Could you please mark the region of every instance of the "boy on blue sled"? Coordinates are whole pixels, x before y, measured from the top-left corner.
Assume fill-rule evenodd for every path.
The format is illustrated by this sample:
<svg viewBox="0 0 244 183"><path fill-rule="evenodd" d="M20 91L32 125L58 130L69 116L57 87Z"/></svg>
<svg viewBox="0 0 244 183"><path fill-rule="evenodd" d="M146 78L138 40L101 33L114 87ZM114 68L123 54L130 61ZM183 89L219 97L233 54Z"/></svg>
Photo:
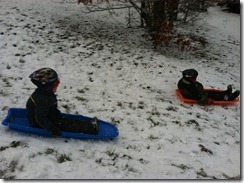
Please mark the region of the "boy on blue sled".
<svg viewBox="0 0 244 183"><path fill-rule="evenodd" d="M230 85L226 88L228 89L224 91L204 90L204 89L203 85L196 80L198 73L195 69L187 69L182 72L183 77L182 77L178 83L178 87L182 93L183 96L188 99L197 100L199 104L210 104L214 102L212 101L232 101L236 99L239 95L241 91L237 90L233 93L232 92L232 86Z"/></svg>
<svg viewBox="0 0 244 183"><path fill-rule="evenodd" d="M52 132L53 135L57 136L61 135L61 131L80 133L91 134L99 134L97 119L95 116L92 121L87 121L75 119L70 118L66 116L62 116L60 112L57 107L57 99L55 93L60 82L58 75L53 69L49 68L43 68L34 72L29 76L31 80L37 87L37 88L27 101L26 106L28 113L28 119L33 127L37 127L45 129Z"/></svg>

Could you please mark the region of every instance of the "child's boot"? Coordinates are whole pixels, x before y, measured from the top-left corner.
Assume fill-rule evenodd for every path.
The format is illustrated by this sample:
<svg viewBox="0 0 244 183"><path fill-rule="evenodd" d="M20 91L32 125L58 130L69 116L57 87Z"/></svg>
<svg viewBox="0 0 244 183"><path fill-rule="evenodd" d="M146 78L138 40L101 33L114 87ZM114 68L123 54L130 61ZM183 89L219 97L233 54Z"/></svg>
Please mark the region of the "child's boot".
<svg viewBox="0 0 244 183"><path fill-rule="evenodd" d="M237 90L235 92L230 95L228 100L231 101L235 100L240 94L240 92L241 91Z"/></svg>

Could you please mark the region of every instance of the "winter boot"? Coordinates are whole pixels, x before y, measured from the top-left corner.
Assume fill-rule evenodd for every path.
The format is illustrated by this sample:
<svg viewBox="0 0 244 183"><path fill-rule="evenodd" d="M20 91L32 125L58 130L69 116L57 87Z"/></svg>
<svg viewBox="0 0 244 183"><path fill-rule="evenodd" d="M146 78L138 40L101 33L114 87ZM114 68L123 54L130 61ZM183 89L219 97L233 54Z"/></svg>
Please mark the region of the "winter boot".
<svg viewBox="0 0 244 183"><path fill-rule="evenodd" d="M240 92L241 91L237 90L229 96L228 100L231 101L235 100L238 96L239 96Z"/></svg>
<svg viewBox="0 0 244 183"><path fill-rule="evenodd" d="M226 92L228 94L232 94L232 85L228 85Z"/></svg>
<svg viewBox="0 0 244 183"><path fill-rule="evenodd" d="M224 96L224 101L229 101L230 96L227 94Z"/></svg>

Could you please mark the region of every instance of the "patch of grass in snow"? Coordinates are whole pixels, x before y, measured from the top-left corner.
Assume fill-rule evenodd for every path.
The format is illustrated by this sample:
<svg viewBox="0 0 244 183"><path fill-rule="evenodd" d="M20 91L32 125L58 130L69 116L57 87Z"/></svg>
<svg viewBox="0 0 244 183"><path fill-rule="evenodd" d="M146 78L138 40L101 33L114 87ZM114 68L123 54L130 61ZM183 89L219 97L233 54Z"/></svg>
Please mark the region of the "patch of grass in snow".
<svg viewBox="0 0 244 183"><path fill-rule="evenodd" d="M4 180L11 180L15 179L15 176L10 176L7 175L2 177ZM1 170L0 172L0 178L1 176Z"/></svg>
<svg viewBox="0 0 244 183"><path fill-rule="evenodd" d="M89 88L86 87L82 89L78 89L77 92L81 94L86 93L84 92L89 91Z"/></svg>
<svg viewBox="0 0 244 183"><path fill-rule="evenodd" d="M189 170L187 169L192 169L188 166L183 164L176 165L178 164L171 164L171 166L174 166L183 170L184 171Z"/></svg>
<svg viewBox="0 0 244 183"><path fill-rule="evenodd" d="M104 158L100 158L95 160L96 163L101 165L104 166L112 166L118 168L115 163L119 161L119 159L123 159L129 161L133 159L133 157L127 154L118 155L120 154L118 153L116 153L115 150L109 150L105 152L111 159L108 160L108 159L105 160ZM138 171L136 169L129 165L129 163L126 163L123 168L123 170L125 170L129 172L138 173ZM138 159L137 160L142 164L148 164L149 162L142 158ZM110 160L112 161L109 161Z"/></svg>
<svg viewBox="0 0 244 183"><path fill-rule="evenodd" d="M65 104L62 104L64 105L60 105L67 111L65 112L69 112L70 110L70 109L69 105Z"/></svg>
<svg viewBox="0 0 244 183"><path fill-rule="evenodd" d="M129 160L133 158L132 157L126 154L125 153L122 157L121 155L121 158Z"/></svg>
<svg viewBox="0 0 244 183"><path fill-rule="evenodd" d="M199 131L201 131L200 125L199 124L196 120L192 119L193 120L189 120L185 122L186 126L193 126L191 125L195 126L195 129Z"/></svg>
<svg viewBox="0 0 244 183"><path fill-rule="evenodd" d="M114 150L108 150L107 149L106 154L111 157L114 162L119 156L119 154L114 152L116 151Z"/></svg>
<svg viewBox="0 0 244 183"><path fill-rule="evenodd" d="M176 107L170 106L165 109L169 111L175 111L176 113L178 108Z"/></svg>
<svg viewBox="0 0 244 183"><path fill-rule="evenodd" d="M137 171L133 166L129 165L129 163L127 163L124 168L123 170L127 170L126 171L134 173L138 173L138 169Z"/></svg>
<svg viewBox="0 0 244 183"><path fill-rule="evenodd" d="M15 179L15 176L10 174L17 172L15 171L20 171L22 172L24 168L23 164L22 166L18 166L19 163L18 160L13 160L6 166L1 167L1 168L5 167L4 168L3 170L0 170L0 178L6 180L10 180ZM2 161L1 164L3 163Z"/></svg>
<svg viewBox="0 0 244 183"><path fill-rule="evenodd" d="M9 106L3 106L1 110L4 111L9 109Z"/></svg>
<svg viewBox="0 0 244 183"><path fill-rule="evenodd" d="M160 116L160 113L154 105L152 110L147 112L149 114L153 116L155 115L156 116Z"/></svg>
<svg viewBox="0 0 244 183"><path fill-rule="evenodd" d="M86 99L86 98L78 96L75 97L75 98L80 101L85 103L89 101Z"/></svg>
<svg viewBox="0 0 244 183"><path fill-rule="evenodd" d="M135 145L129 145L125 148L128 149L135 149L133 150L137 149L137 146Z"/></svg>
<svg viewBox="0 0 244 183"><path fill-rule="evenodd" d="M109 159L103 158L99 158L95 160L96 163L101 165L102 166L111 166L115 167L116 161L117 161L119 157L119 153L116 153L115 150L108 150L105 152L109 157Z"/></svg>
<svg viewBox="0 0 244 183"><path fill-rule="evenodd" d="M146 103L145 105L144 101L138 101L138 104L131 102L122 102L118 101L117 104L117 106L123 109L126 109L128 107L134 111L134 110L139 109L144 109L146 107Z"/></svg>
<svg viewBox="0 0 244 183"><path fill-rule="evenodd" d="M237 180L241 180L241 179L240 175L232 177L229 176L224 173L223 172L222 176L227 179Z"/></svg>
<svg viewBox="0 0 244 183"><path fill-rule="evenodd" d="M11 69L11 67L8 63L6 68L9 69L7 70Z"/></svg>
<svg viewBox="0 0 244 183"><path fill-rule="evenodd" d="M166 140L167 140L172 144L173 144L179 141L182 143L182 142L179 137L175 136L174 136L170 138L166 138Z"/></svg>
<svg viewBox="0 0 244 183"><path fill-rule="evenodd" d="M8 148L10 147L8 146L1 146L0 149L0 151L3 151L7 149Z"/></svg>
<svg viewBox="0 0 244 183"><path fill-rule="evenodd" d="M72 161L72 159L68 156L65 154L59 154L57 157L57 161L58 163L62 163L68 161Z"/></svg>
<svg viewBox="0 0 244 183"><path fill-rule="evenodd" d="M47 151L43 152L47 155L57 153L57 151L53 150L55 149L49 148L45 150Z"/></svg>
<svg viewBox="0 0 244 183"><path fill-rule="evenodd" d="M152 140L156 140L160 138L152 135L151 135L147 138L152 141Z"/></svg>
<svg viewBox="0 0 244 183"><path fill-rule="evenodd" d="M119 117L111 117L111 123L115 125L120 123L123 119Z"/></svg>
<svg viewBox="0 0 244 183"><path fill-rule="evenodd" d="M181 128L183 126L180 121L172 121L172 123L179 125Z"/></svg>
<svg viewBox="0 0 244 183"><path fill-rule="evenodd" d="M2 78L3 82L5 83L5 87L12 87L11 83L9 82L8 78Z"/></svg>
<svg viewBox="0 0 244 183"><path fill-rule="evenodd" d="M83 149L78 150L83 153L84 152L86 151Z"/></svg>
<svg viewBox="0 0 244 183"><path fill-rule="evenodd" d="M203 177L208 177L207 173L205 172L203 168L201 168L199 172L198 170L196 173L198 178L200 177L198 176Z"/></svg>
<svg viewBox="0 0 244 183"><path fill-rule="evenodd" d="M203 177L206 179L224 179L222 178L216 178L215 176L211 176L207 174L203 168L200 169L200 170L196 172L197 176L197 178L201 179ZM227 179L236 179L236 180L240 179L240 176L233 177L229 177L229 176L223 173L222 176Z"/></svg>
<svg viewBox="0 0 244 183"><path fill-rule="evenodd" d="M9 94L6 92L2 90L0 90L0 95L4 97L8 96Z"/></svg>
<svg viewBox="0 0 244 183"><path fill-rule="evenodd" d="M25 142L19 141L13 141L9 144L11 145L6 146L2 146L0 147L0 151L3 151L9 148L16 148L20 146L23 147L28 147L28 146Z"/></svg>
<svg viewBox="0 0 244 183"><path fill-rule="evenodd" d="M58 163L62 163L68 161L72 161L72 159L70 158L71 157L63 153L59 153L59 152L51 148L47 148L44 152L38 152L37 154L33 154L28 157L31 158L35 158L37 156L46 156L50 155L55 157L57 162Z"/></svg>
<svg viewBox="0 0 244 183"><path fill-rule="evenodd" d="M75 105L70 103L66 104L62 104L60 105L64 108L66 113L70 113L72 108L75 109ZM68 102L68 101L67 100L67 102Z"/></svg>
<svg viewBox="0 0 244 183"><path fill-rule="evenodd" d="M168 125L163 121L161 120L163 119L153 119L153 116L149 116L147 119L150 123L150 128L156 127L161 126L159 127L166 126Z"/></svg>
<svg viewBox="0 0 244 183"><path fill-rule="evenodd" d="M26 143L21 141L12 141L10 145L10 147L11 147L15 148L20 146L23 147L28 147Z"/></svg>
<svg viewBox="0 0 244 183"><path fill-rule="evenodd" d="M127 103L129 104L129 108L133 110L136 110L137 106L132 102Z"/></svg>
<svg viewBox="0 0 244 183"><path fill-rule="evenodd" d="M102 159L104 158L98 158L100 159L96 159L95 161L97 164L101 164L102 163Z"/></svg>
<svg viewBox="0 0 244 183"><path fill-rule="evenodd" d="M180 126L181 127L185 126L186 124L187 127L194 126L194 127L197 131L201 131L201 129L199 123L195 120L194 119L186 121L183 125L181 122L182 121L175 120L177 121L172 121L172 123L173 123Z"/></svg>
<svg viewBox="0 0 244 183"><path fill-rule="evenodd" d="M140 158L138 161L142 164L148 164L150 162L145 160L146 159Z"/></svg>
<svg viewBox="0 0 244 183"><path fill-rule="evenodd" d="M201 149L201 151L208 153L212 155L213 155L213 152L212 151L201 144L199 144L199 146Z"/></svg>
<svg viewBox="0 0 244 183"><path fill-rule="evenodd" d="M140 109L144 109L145 106L144 101L139 101L138 104L138 108Z"/></svg>
<svg viewBox="0 0 244 183"><path fill-rule="evenodd" d="M53 155L57 158L57 162L60 163L62 163L68 161L72 161L72 160L68 155L61 153L63 154L57 153L59 152L51 148L49 148L45 150L44 153L46 155Z"/></svg>
<svg viewBox="0 0 244 183"><path fill-rule="evenodd" d="M121 107L122 109L123 107L123 106L122 102L118 101L117 104L117 106Z"/></svg>

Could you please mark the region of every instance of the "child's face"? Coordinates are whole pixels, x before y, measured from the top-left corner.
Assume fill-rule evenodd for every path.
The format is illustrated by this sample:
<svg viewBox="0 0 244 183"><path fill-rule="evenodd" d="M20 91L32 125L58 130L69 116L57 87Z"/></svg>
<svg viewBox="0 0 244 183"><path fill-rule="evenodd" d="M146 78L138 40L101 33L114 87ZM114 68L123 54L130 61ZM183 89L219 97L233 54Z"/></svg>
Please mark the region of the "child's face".
<svg viewBox="0 0 244 183"><path fill-rule="evenodd" d="M59 78L54 84L53 87L53 92L56 93L58 87L60 82Z"/></svg>
<svg viewBox="0 0 244 183"><path fill-rule="evenodd" d="M196 82L196 78L198 77L189 77L188 80L192 82Z"/></svg>

